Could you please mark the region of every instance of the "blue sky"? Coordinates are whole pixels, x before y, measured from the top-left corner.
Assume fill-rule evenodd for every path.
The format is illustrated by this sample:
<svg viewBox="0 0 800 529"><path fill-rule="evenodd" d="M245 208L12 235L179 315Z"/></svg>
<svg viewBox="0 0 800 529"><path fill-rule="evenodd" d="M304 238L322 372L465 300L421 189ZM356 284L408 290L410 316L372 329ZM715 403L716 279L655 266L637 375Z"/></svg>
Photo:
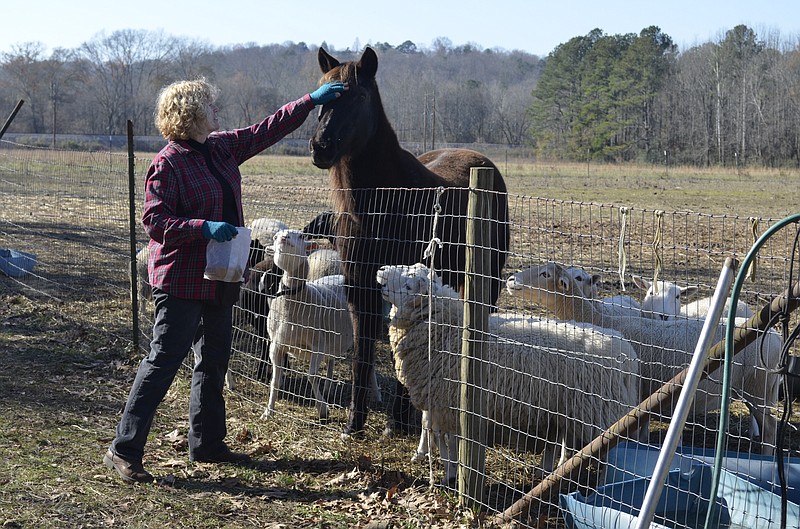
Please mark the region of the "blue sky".
<svg viewBox="0 0 800 529"><path fill-rule="evenodd" d="M717 40L728 30L739 24L747 24L762 38L775 31L784 42L800 43L800 11L797 0L729 0L725 1L673 0L669 2L627 1L580 1L498 0L491 1L449 0L359 0L331 1L241 0L232 2L200 0L181 2L141 0L129 3L92 0L5 0L1 6L0 52L9 52L15 44L41 40L49 50L56 47L74 48L104 31L107 35L119 29L163 30L167 34L201 40L215 46L252 43L269 44L290 41L318 45L324 41L338 49L385 41L395 46L409 39L419 46L428 47L439 37L448 38L453 45L473 43L485 48L517 49L546 56L557 45L598 27L608 34L636 33L650 25L659 26L683 50L695 44Z"/></svg>

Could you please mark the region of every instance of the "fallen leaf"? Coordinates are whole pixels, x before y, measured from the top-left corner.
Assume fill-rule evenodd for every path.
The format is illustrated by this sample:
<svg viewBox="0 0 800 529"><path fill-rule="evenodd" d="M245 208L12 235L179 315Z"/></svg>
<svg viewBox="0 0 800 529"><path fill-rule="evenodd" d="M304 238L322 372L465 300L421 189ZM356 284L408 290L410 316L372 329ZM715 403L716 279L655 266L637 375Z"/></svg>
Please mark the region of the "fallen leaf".
<svg viewBox="0 0 800 529"><path fill-rule="evenodd" d="M244 427L239 430L239 431L236 437L237 442L244 443L248 442L252 439L252 435L248 428Z"/></svg>
<svg viewBox="0 0 800 529"><path fill-rule="evenodd" d="M398 487L398 485L394 485L387 490L386 498L387 500L391 500L397 491Z"/></svg>

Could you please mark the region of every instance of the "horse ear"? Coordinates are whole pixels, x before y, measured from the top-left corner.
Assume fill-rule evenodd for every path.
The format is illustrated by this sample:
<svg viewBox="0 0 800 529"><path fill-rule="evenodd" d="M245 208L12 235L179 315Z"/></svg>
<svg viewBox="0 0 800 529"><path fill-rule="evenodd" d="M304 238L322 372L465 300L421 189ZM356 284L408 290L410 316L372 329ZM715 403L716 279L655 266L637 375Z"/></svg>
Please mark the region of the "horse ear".
<svg viewBox="0 0 800 529"><path fill-rule="evenodd" d="M326 73L332 69L340 64L338 60L329 54L321 47L320 47L318 51L318 61L322 72Z"/></svg>
<svg viewBox="0 0 800 529"><path fill-rule="evenodd" d="M374 50L370 47L366 47L357 65L361 76L362 75L370 79L375 77L378 65L378 59Z"/></svg>

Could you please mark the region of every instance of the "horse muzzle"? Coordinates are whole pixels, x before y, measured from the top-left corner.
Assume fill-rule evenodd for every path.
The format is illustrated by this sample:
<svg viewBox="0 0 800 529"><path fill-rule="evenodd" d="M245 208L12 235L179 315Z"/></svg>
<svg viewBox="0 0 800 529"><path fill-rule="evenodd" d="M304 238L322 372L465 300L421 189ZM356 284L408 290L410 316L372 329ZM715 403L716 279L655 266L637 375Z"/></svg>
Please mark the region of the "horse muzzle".
<svg viewBox="0 0 800 529"><path fill-rule="evenodd" d="M338 151L335 142L328 140L319 140L312 138L309 142L309 149L313 165L322 169L329 169L334 165L338 157Z"/></svg>

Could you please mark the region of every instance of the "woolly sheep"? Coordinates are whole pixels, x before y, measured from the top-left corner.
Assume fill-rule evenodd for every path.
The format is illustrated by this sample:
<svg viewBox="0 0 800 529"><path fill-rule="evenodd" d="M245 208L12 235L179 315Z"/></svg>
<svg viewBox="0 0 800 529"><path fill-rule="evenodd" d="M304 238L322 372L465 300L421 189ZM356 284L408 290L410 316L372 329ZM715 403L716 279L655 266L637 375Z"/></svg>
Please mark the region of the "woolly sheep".
<svg viewBox="0 0 800 529"><path fill-rule="evenodd" d="M658 280L656 289L653 283L640 276L633 276L634 283L646 293L642 301L642 307L643 315L668 320L681 316L687 318L705 318L710 309L712 297L708 297L693 301L685 305L680 301L698 292L699 287L691 285L686 287L681 287L672 282L664 280ZM737 301L737 306L735 316L749 318L755 313L743 301ZM722 317L727 318L730 305L730 297L726 302Z"/></svg>
<svg viewBox="0 0 800 529"><path fill-rule="evenodd" d="M617 295L612 297L596 299L595 306L602 312L609 315L618 316L626 316L641 317L641 304L634 298L627 295Z"/></svg>
<svg viewBox="0 0 800 529"><path fill-rule="evenodd" d="M325 276L342 274L342 268L341 257L338 251L332 249L320 248L313 251L308 255L309 269L308 280L315 280Z"/></svg>
<svg viewBox="0 0 800 529"><path fill-rule="evenodd" d="M640 316L641 312L641 306L639 302L631 296L625 295L617 295L612 297L602 298L598 296L600 276L591 274L581 267L569 267L564 269L570 276L577 283L581 286L581 291L586 298L592 300L598 310L609 314L623 316L627 315ZM518 272L513 275L520 284L525 284L536 279L528 275L535 273L535 268L529 268Z"/></svg>
<svg viewBox="0 0 800 529"><path fill-rule="evenodd" d="M308 243L307 248L311 252L308 256L309 271L307 279L311 281L330 275L341 275L341 257L337 250L329 249L314 249L314 243ZM257 287L258 291L272 297L277 293L277 289L282 273L278 275L278 280L273 286L270 278L262 276ZM266 264L273 263L273 261L270 250L270 257L257 265L262 267Z"/></svg>
<svg viewBox="0 0 800 529"><path fill-rule="evenodd" d="M524 322L518 320L493 327L489 339L488 358L480 365L481 387L493 389L487 408L490 443L537 449L537 437L544 438L548 445L564 443L571 449L579 449L628 412L638 399L638 378L635 352L625 340L597 332L593 329L550 320L531 320ZM459 426L459 377L464 303L456 291L442 283L438 276L430 277L428 268L419 264L380 267L377 275L384 299L391 303L389 334L397 376L407 389L413 405L424 411L438 445L447 481L455 477L455 441ZM545 461L544 465L551 469L554 461Z"/></svg>
<svg viewBox="0 0 800 529"><path fill-rule="evenodd" d="M637 287L645 291L645 296L642 301L642 313L644 317L666 320L672 320L678 318L704 319L710 310L712 297L708 297L693 301L683 306L681 300L696 293L700 289L696 286L692 285L681 287L675 283L664 280L658 280L656 284L640 276L634 275L633 280ZM743 301L737 301L736 317L750 318L754 313ZM759 432L759 427L755 417L755 411L750 407L751 417L751 432ZM725 303L721 321L726 321L730 305L730 297Z"/></svg>
<svg viewBox="0 0 800 529"><path fill-rule="evenodd" d="M148 267L148 263L150 252L149 246L146 245L136 253L136 259L137 291L139 309L143 310L152 298L152 288L149 282Z"/></svg>
<svg viewBox="0 0 800 529"><path fill-rule="evenodd" d="M601 276L597 274L592 274L580 267L568 267L566 270L571 276L577 282L582 286L582 290L587 298L594 299L598 299L599 284Z"/></svg>
<svg viewBox="0 0 800 529"><path fill-rule="evenodd" d="M500 311L500 312L489 314L488 321L490 332L496 332L503 327L514 326L519 326L532 325L543 320L540 318L531 316L526 314L506 311ZM417 449L411 459L412 463L422 461L429 455L429 446L428 442L431 431L430 422L427 411L422 411L422 430ZM591 329L609 336L624 339L621 333L610 329L605 329L587 323L571 322L570 323L584 328ZM550 458L549 461L554 461L554 458ZM576 281L579 280L576 276ZM584 281L586 277L584 274Z"/></svg>
<svg viewBox="0 0 800 529"><path fill-rule="evenodd" d="M279 219L266 217L261 217L251 221L248 226L251 231L251 239L260 243L260 245L266 249L271 247L273 242L273 238L276 233L281 230L290 228L285 222Z"/></svg>
<svg viewBox="0 0 800 529"><path fill-rule="evenodd" d="M267 323L270 340L269 356L274 370L270 385L269 402L261 418L267 418L273 414L278 392L281 388L286 356L292 354L310 363L309 376L320 418L327 419L328 408L319 387L318 376L321 361L326 357L328 377L326 383L333 377L333 357L343 355L353 344L352 327L344 287L344 277L340 275L328 276L312 281L307 280L309 266L307 253L309 244L300 230L281 230L274 235L273 255L275 264L284 272L277 295L271 303ZM380 391L373 371L372 390L376 399L380 401Z"/></svg>
<svg viewBox="0 0 800 529"><path fill-rule="evenodd" d="M246 322L252 325L259 337L268 340L267 323L270 302L277 292L283 271L275 265L273 255L273 237L279 230L288 229L287 223L279 219L263 217L250 222L250 227L252 231L250 255L248 261L250 272L249 279L243 286L240 297L239 306ZM341 274L341 259L335 250L320 250L318 255L315 251L309 258L309 280L314 280L327 275ZM257 380L269 380L269 360L264 356L258 364L256 376ZM269 345L268 341L263 350L268 353Z"/></svg>
<svg viewBox="0 0 800 529"><path fill-rule="evenodd" d="M661 320L612 316L601 312L583 297L576 282L557 263L547 263L527 272L525 284L512 275L507 282L507 290L513 296L519 296L547 308L561 319L587 322L618 330L629 340L636 350L641 363L642 387L642 398L647 397L689 363L700 335L703 323L698 320ZM780 357L781 340L773 330L766 333L760 332L758 338L734 356L732 370L731 386L742 392L741 397L751 405L764 442L763 453L770 453L775 444L777 432L777 421L770 413L770 408L776 404L780 379L770 371L777 366ZM720 408L721 384L709 377L699 382L693 405L695 412L715 410ZM720 324L715 331L717 340L723 339L726 325ZM738 325L745 320L737 320Z"/></svg>

